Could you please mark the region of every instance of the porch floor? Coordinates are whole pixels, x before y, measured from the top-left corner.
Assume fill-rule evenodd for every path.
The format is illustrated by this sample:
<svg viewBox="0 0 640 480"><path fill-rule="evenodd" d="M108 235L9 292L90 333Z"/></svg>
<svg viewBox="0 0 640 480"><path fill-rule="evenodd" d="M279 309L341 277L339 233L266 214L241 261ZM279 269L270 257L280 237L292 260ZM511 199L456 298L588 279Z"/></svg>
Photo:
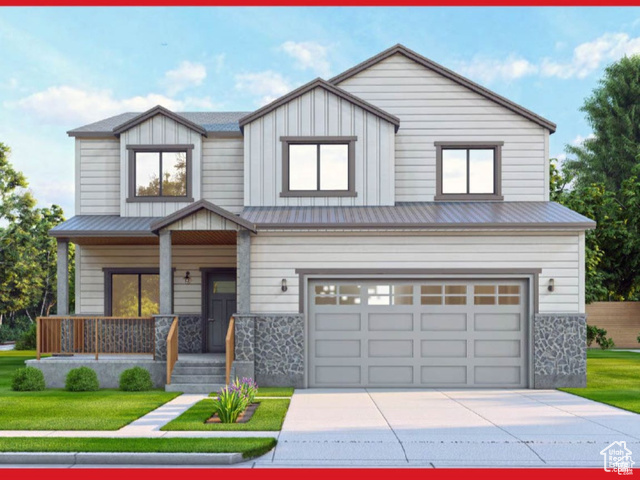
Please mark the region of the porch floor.
<svg viewBox="0 0 640 480"><path fill-rule="evenodd" d="M97 362L119 362L124 361L128 362L137 361L153 361L153 354L109 354L105 353L99 355ZM191 362L195 363L202 362L209 362L213 361L225 363L225 353L181 353L178 358L179 361ZM56 362L96 362L94 353L88 353L86 354L78 354L59 356L42 357L40 361L49 363Z"/></svg>

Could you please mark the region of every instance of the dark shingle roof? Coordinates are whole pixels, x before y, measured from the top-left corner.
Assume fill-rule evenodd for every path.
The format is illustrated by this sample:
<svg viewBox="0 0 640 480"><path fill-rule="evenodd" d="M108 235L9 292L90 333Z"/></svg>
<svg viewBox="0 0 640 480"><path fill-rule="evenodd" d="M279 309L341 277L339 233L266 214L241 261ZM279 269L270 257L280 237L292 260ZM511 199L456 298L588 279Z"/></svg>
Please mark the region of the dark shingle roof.
<svg viewBox="0 0 640 480"><path fill-rule="evenodd" d="M595 227L595 222L555 202L403 202L392 206L334 207L246 207L241 216L253 223L260 229L275 228L323 229L328 228L404 228L417 229L478 228L573 229L583 230Z"/></svg>
<svg viewBox="0 0 640 480"><path fill-rule="evenodd" d="M176 112L177 114L194 123L199 125L208 132L236 133L240 134L240 129L238 125L238 120L251 112ZM69 131L69 136L86 136L92 134L102 136L111 135L114 129L140 115L143 112L128 112L104 119Z"/></svg>

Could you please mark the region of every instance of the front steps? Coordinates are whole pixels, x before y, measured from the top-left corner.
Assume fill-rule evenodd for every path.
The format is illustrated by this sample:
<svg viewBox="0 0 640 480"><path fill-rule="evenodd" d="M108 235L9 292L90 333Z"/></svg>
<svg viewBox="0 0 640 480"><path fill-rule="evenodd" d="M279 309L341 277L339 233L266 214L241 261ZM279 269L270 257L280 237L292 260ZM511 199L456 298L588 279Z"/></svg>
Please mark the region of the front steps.
<svg viewBox="0 0 640 480"><path fill-rule="evenodd" d="M198 394L206 394L218 391L225 386L225 362L221 359L204 359L200 358L192 360L187 358L183 359L179 358L175 365L171 378L171 383L165 386L165 391L170 392L178 392Z"/></svg>

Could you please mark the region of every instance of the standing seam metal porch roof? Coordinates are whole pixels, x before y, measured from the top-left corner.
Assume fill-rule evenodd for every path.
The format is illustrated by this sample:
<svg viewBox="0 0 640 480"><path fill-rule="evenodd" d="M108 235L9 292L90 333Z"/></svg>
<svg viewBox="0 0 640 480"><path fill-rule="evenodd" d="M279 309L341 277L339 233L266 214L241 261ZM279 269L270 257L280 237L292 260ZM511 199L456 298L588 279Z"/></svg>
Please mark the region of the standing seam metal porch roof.
<svg viewBox="0 0 640 480"><path fill-rule="evenodd" d="M596 222L554 202L403 202L392 206L330 207L245 207L240 218L255 225L259 229L443 229L477 229L507 228L538 229L563 229L582 230L595 228ZM151 225L162 221L168 217L133 217L80 215L72 218L53 228L49 233L56 237L107 236L154 236Z"/></svg>
<svg viewBox="0 0 640 480"><path fill-rule="evenodd" d="M385 228L440 229L445 228L503 228L550 229L554 228L583 230L595 228L596 222L554 202L402 202L392 206L333 207L245 207L242 217L256 224L259 229L276 228L280 229L294 228L298 229L363 228L379 229Z"/></svg>

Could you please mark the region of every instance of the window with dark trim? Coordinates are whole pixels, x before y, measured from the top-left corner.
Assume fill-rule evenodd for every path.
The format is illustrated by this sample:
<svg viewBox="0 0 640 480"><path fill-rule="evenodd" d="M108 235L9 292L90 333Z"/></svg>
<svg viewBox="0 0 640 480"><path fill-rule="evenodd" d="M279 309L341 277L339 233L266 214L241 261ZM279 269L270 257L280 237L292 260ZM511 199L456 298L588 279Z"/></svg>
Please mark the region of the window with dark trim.
<svg viewBox="0 0 640 480"><path fill-rule="evenodd" d="M282 171L283 175L281 197L315 197L356 196L355 187L355 142L358 137L281 137L283 156Z"/></svg>
<svg viewBox="0 0 640 480"><path fill-rule="evenodd" d="M153 146L131 145L127 147L129 154L129 189L128 202L184 201L192 201L192 173L191 169L193 145L159 145Z"/></svg>
<svg viewBox="0 0 640 480"><path fill-rule="evenodd" d="M435 142L436 150L436 193L435 200L502 200L501 189L501 152L502 142L476 142L472 143L448 142Z"/></svg>
<svg viewBox="0 0 640 480"><path fill-rule="evenodd" d="M105 312L106 316L125 317L148 317L159 313L159 270L151 268L138 269L133 268L104 269L105 277Z"/></svg>

